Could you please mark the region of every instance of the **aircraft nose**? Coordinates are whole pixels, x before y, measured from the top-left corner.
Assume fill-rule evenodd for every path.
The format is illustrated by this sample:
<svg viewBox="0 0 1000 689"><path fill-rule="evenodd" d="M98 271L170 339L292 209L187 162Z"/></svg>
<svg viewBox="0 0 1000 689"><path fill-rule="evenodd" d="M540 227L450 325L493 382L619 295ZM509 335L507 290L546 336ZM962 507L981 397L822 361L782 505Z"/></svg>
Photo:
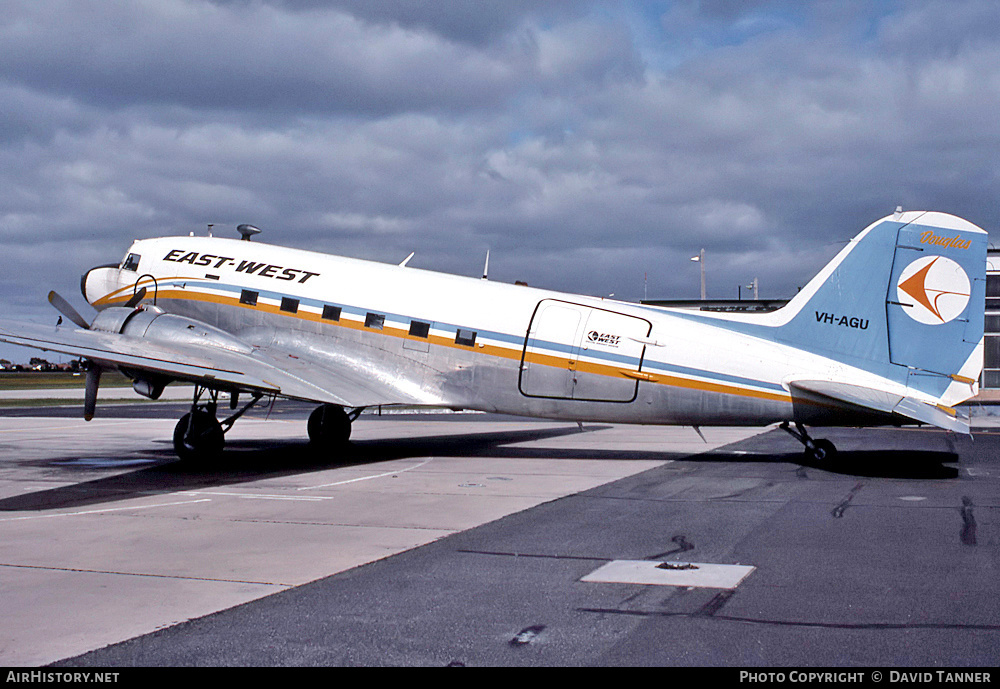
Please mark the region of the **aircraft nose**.
<svg viewBox="0 0 1000 689"><path fill-rule="evenodd" d="M89 304L97 306L99 301L118 288L120 271L118 264L108 264L94 267L81 276L81 293Z"/></svg>

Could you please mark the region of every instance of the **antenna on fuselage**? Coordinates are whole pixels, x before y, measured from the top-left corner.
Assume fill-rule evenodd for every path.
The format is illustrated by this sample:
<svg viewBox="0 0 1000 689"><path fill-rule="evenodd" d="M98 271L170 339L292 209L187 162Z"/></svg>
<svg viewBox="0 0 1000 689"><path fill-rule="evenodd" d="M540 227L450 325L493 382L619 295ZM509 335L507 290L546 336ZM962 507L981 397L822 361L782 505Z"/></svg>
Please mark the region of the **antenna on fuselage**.
<svg viewBox="0 0 1000 689"><path fill-rule="evenodd" d="M490 252L487 248L485 263L484 270L482 278L484 280L488 280L489 257Z"/></svg>
<svg viewBox="0 0 1000 689"><path fill-rule="evenodd" d="M241 236L241 241L250 241L252 236L261 233L260 229L252 225L246 224L239 224L237 229Z"/></svg>

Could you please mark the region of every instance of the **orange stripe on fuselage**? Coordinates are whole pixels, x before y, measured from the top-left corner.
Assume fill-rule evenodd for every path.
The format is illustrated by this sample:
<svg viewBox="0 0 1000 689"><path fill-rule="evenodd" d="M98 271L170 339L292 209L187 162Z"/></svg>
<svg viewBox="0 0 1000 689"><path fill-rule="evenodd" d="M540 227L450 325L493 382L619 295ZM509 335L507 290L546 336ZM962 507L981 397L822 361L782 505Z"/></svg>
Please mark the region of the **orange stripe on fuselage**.
<svg viewBox="0 0 1000 689"><path fill-rule="evenodd" d="M259 302L255 305L242 304L238 298L211 294L187 289L157 288L157 299L211 303L248 309L328 325L381 334L407 340L425 342L439 346L469 351L515 361L523 360L528 363L613 377L623 376L660 385L788 403L792 402L792 395L740 387L735 385L709 382L667 374L653 373L553 355L507 348L479 342L472 347L458 344L449 338L434 335L424 338L412 337L407 330L388 326L378 330L366 327L362 321L344 320L334 321L322 318L321 314L306 310L293 313L280 310L279 306ZM126 302L138 287L153 285L150 279L145 285L141 283L117 290L94 302L95 306L109 306ZM210 283L195 279L187 282L198 282L210 288ZM184 280L184 277L162 279L157 281Z"/></svg>

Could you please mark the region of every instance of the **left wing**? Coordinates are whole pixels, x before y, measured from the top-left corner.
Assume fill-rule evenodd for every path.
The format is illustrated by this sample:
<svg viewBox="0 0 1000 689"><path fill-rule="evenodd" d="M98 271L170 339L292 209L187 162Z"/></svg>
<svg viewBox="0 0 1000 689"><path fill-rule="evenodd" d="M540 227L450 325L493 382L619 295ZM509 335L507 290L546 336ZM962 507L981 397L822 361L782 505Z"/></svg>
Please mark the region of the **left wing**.
<svg viewBox="0 0 1000 689"><path fill-rule="evenodd" d="M89 359L105 367L117 366L162 375L178 380L222 387L252 390L291 397L339 403L338 399L299 377L290 375L262 357L244 354L210 346L192 344L176 345L154 342L119 334L60 326L47 326L1 319L0 324L0 341Z"/></svg>
<svg viewBox="0 0 1000 689"><path fill-rule="evenodd" d="M0 341L90 359L105 368L116 367L152 374L172 380L191 382L214 388L256 391L289 398L355 407L408 402L428 403L418 396L404 394L393 385L368 374L368 378L348 365L337 366L336 361L318 363L272 348L265 348L243 343L233 336L194 320L163 314L169 327L156 332L151 326L140 336L65 326L51 326L0 319Z"/></svg>

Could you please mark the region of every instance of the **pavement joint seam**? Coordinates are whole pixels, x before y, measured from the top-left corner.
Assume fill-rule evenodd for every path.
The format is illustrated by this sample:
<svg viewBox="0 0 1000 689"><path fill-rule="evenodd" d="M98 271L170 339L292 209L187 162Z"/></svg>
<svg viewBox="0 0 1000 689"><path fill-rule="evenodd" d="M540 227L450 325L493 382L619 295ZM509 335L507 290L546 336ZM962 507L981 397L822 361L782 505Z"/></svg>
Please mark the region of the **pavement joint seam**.
<svg viewBox="0 0 1000 689"><path fill-rule="evenodd" d="M7 563L0 563L0 567L71 572L75 573L102 574L182 580L202 581L258 585L264 586L289 588L297 585L277 582L269 582L233 579L162 574L91 569Z"/></svg>

